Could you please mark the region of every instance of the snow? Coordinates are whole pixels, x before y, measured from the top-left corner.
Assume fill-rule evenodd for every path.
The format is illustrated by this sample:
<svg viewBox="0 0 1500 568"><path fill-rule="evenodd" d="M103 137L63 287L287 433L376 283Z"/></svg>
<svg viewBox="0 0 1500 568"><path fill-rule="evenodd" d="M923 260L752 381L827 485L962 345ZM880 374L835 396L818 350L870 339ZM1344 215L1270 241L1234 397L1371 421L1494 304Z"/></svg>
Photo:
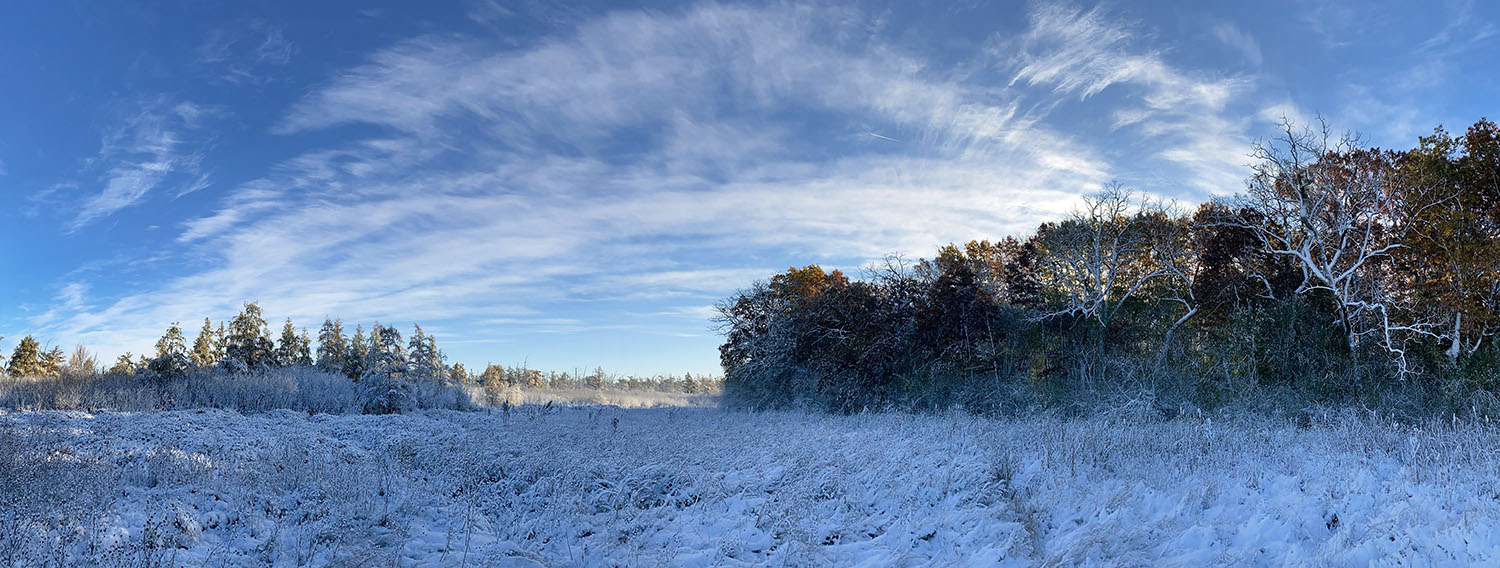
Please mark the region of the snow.
<svg viewBox="0 0 1500 568"><path fill-rule="evenodd" d="M1410 425L1354 413L1313 420L1310 427L1256 417L1161 421L1130 417L984 419L963 415L743 413L706 408L523 407L507 412L430 411L400 416L340 416L283 411L246 415L216 409L140 413L0 412L0 563L88 565L718 566L1125 565L1493 565L1500 561L1500 429L1470 422Z"/></svg>

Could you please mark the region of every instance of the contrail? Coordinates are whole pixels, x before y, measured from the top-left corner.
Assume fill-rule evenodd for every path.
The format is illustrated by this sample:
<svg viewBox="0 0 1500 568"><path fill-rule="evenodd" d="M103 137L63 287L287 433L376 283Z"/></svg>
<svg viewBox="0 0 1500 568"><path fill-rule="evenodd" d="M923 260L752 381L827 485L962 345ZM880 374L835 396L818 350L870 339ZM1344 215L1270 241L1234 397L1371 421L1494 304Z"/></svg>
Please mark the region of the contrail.
<svg viewBox="0 0 1500 568"><path fill-rule="evenodd" d="M899 140L879 134L872 132L867 132L868 135L885 140L896 142L900 142Z"/></svg>

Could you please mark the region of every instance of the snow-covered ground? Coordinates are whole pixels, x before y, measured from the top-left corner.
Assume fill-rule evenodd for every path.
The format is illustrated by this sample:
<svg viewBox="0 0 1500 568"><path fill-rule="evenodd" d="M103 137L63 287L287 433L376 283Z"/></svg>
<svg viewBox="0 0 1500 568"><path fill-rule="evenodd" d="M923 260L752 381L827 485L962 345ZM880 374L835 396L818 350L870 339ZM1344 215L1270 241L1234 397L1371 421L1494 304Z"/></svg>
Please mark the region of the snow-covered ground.
<svg viewBox="0 0 1500 568"><path fill-rule="evenodd" d="M1135 418L985 420L966 416L750 414L700 408L651 409L522 407L507 413L436 411L404 416L329 416L282 411L246 416L224 410L141 413L0 413L0 565L631 566L1202 565L1497 565L1500 554L1500 429L1467 423L1410 426L1351 414L1297 424L1260 419L1151 421Z"/></svg>
<svg viewBox="0 0 1500 568"><path fill-rule="evenodd" d="M610 388L597 389L589 388L555 388L525 389L511 387L505 392L504 398L515 404L525 404L544 405L549 402L571 406L610 406L624 408L705 407L718 406L718 396L714 394L670 392L647 390L634 390ZM474 400L484 400L486 395L482 388L469 387L470 397Z"/></svg>

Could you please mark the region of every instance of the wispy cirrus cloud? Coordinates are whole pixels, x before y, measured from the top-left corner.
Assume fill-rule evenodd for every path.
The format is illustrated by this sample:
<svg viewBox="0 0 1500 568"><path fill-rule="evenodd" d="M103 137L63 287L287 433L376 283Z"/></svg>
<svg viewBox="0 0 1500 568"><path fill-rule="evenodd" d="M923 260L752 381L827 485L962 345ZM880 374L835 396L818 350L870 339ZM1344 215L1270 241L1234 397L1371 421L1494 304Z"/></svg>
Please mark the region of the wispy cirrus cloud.
<svg viewBox="0 0 1500 568"><path fill-rule="evenodd" d="M288 64L296 53L296 44L287 38L282 28L262 20L254 20L242 27L218 28L209 32L197 49L197 65L208 72L216 81L237 85L263 85L275 79L275 70Z"/></svg>
<svg viewBox="0 0 1500 568"><path fill-rule="evenodd" d="M1213 35L1222 43L1239 53L1247 63L1254 67L1260 67L1263 63L1264 57L1259 42L1253 37L1238 27L1230 23L1224 22L1214 26L1212 30Z"/></svg>
<svg viewBox="0 0 1500 568"><path fill-rule="evenodd" d="M495 326L452 325L455 345L540 330L563 334L610 328L666 336L701 335L708 325L704 307L721 295L793 262L856 266L890 252L921 256L940 243L1021 233L1070 209L1079 196L1122 174L1114 160L1116 141L1084 138L1059 125L1058 110L1084 103L1106 105L1118 129L1162 143L1153 159L1191 173L1200 186L1222 184L1223 160L1245 137L1246 123L1226 116L1226 110L1254 81L1201 75L1175 67L1158 51L1141 45L1142 26L1099 11L1038 5L1021 35L995 39L976 58L1003 77L972 74L973 65L923 59L868 31L871 18L844 10L779 6L757 8L708 4L674 12L617 12L585 21L568 32L518 47L450 34L424 35L396 43L322 82L270 127L287 138L348 131L354 137L303 152L227 192L214 210L183 223L176 242L202 269L58 323L67 333L107 349L138 348L164 323L209 314L227 318L243 299L262 299L268 312L314 323L327 313L358 319L491 322Z"/></svg>
<svg viewBox="0 0 1500 568"><path fill-rule="evenodd" d="M103 136L98 153L85 162L83 171L97 173L97 185L80 181L66 182L55 187L71 187L83 190L99 189L83 199L73 218L67 225L71 232L140 202L152 191L164 187L174 187L178 196L207 187L208 175L201 168L202 154L197 140L189 140L207 109L185 102L170 104L161 99L144 103Z"/></svg>
<svg viewBox="0 0 1500 568"><path fill-rule="evenodd" d="M76 313L86 308L85 300L90 286L86 282L74 281L63 285L53 299L55 301L48 310L29 318L30 324L38 326L46 326L56 321L65 314Z"/></svg>
<svg viewBox="0 0 1500 568"><path fill-rule="evenodd" d="M1341 127L1360 131L1371 144L1389 147L1407 146L1436 125L1460 126L1487 114L1488 110L1454 112L1466 95L1452 90L1452 84L1465 76L1485 76L1490 66L1486 56L1500 46L1500 34L1494 4L1469 0L1447 0L1428 4L1421 18L1363 18L1347 16L1321 26L1330 45L1342 47L1357 45L1374 56L1339 69L1337 82L1328 88L1331 100L1321 109L1323 113L1336 117ZM1373 13L1393 12L1392 6L1382 5L1364 10ZM1417 41L1398 42L1397 38L1413 38Z"/></svg>
<svg viewBox="0 0 1500 568"><path fill-rule="evenodd" d="M1231 112L1230 105L1247 99L1257 85L1255 76L1190 71L1171 64L1163 51L1149 46L1142 24L1108 14L1105 5L1085 10L1066 4L1037 4L1031 10L1032 27L1019 37L998 42L995 49L1015 51L1011 64L1015 70L1010 83L1052 88L1057 94L1089 99L1113 87L1129 93L1113 112L1113 126L1134 135L1136 143L1155 147L1154 156L1185 170L1186 191L1177 190L1178 195L1196 197L1233 192L1241 186L1243 167L1254 124L1246 112Z"/></svg>

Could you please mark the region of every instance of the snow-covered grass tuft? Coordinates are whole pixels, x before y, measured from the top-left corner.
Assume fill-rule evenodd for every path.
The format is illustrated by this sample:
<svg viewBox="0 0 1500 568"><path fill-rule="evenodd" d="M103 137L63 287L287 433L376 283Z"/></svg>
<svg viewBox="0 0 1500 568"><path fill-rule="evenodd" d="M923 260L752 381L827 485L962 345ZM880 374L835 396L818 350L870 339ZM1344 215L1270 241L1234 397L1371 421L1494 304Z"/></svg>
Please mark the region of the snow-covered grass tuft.
<svg viewBox="0 0 1500 568"><path fill-rule="evenodd" d="M452 565L897 566L920 565L1365 565L1371 562L1490 566L1500 559L1500 429L1475 422L1403 423L1359 413L1315 414L1293 422L1251 417L1146 420L1121 414L1066 419L1046 415L996 421L964 415L741 413L711 409L524 406L501 412L422 411L394 416L337 416L280 410L253 416L218 410L136 413L10 412L0 419L0 565Z"/></svg>

